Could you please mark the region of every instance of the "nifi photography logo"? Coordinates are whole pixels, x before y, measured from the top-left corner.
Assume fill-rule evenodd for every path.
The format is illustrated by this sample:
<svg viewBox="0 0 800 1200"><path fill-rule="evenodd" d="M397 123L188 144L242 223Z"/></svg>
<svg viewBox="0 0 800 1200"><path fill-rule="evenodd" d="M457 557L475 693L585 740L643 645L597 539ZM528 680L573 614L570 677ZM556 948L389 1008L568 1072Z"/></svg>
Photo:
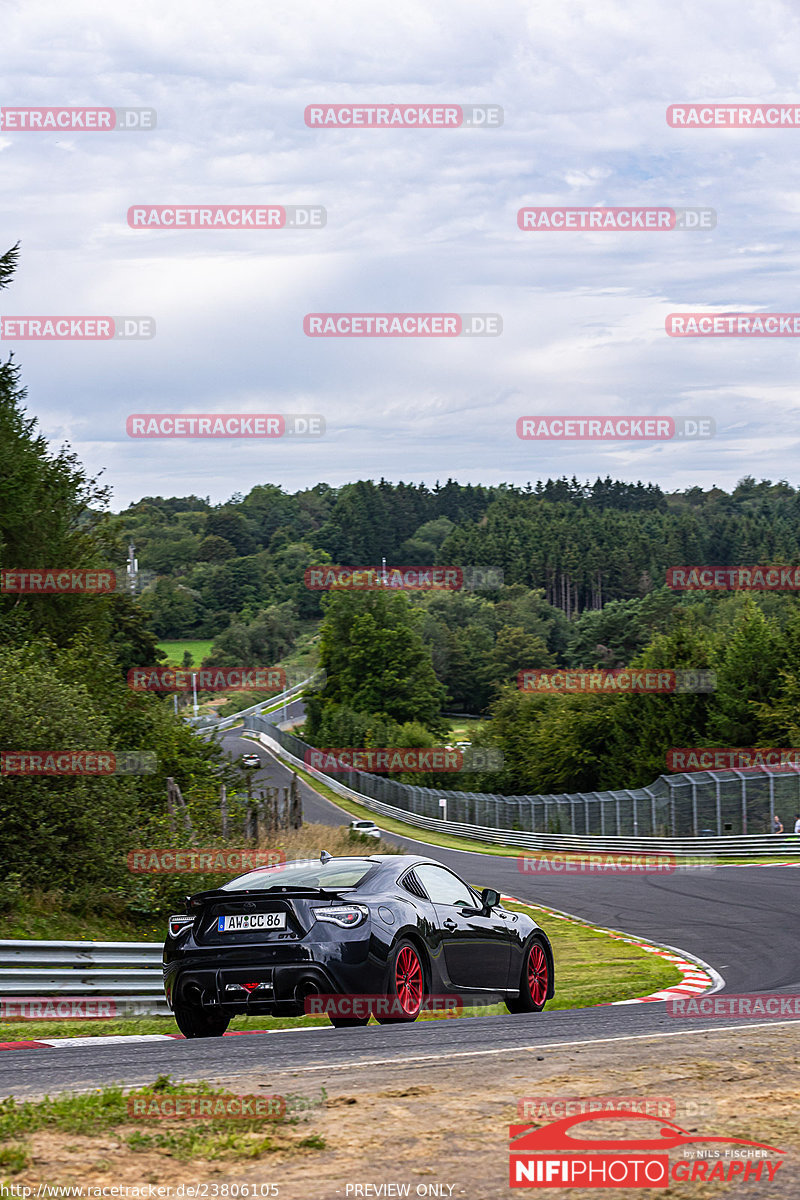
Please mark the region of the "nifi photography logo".
<svg viewBox="0 0 800 1200"><path fill-rule="evenodd" d="M689 1132L671 1121L621 1109L611 1109L597 1113L578 1113L542 1126L510 1125L510 1187L560 1188L571 1186L606 1188L667 1188L671 1182L772 1182L783 1163L784 1151L774 1146L743 1139ZM625 1123L625 1130L613 1129L613 1121ZM632 1122L642 1130L631 1135ZM669 1151L679 1152L671 1163ZM573 1131L579 1124L585 1127L580 1133ZM611 1135L608 1126L599 1122L612 1122Z"/></svg>

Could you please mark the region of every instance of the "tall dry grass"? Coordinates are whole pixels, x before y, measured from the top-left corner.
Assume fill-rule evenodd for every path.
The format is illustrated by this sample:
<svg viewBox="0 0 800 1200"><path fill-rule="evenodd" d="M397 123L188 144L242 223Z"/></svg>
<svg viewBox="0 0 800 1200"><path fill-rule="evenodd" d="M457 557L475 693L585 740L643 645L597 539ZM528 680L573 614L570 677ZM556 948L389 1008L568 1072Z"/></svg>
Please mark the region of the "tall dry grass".
<svg viewBox="0 0 800 1200"><path fill-rule="evenodd" d="M352 855L397 854L403 853L400 849L381 840L352 837L346 826L330 826L318 823L304 823L300 830L290 830L270 835L261 841L260 848L280 850L287 860L317 858L324 849L334 857Z"/></svg>

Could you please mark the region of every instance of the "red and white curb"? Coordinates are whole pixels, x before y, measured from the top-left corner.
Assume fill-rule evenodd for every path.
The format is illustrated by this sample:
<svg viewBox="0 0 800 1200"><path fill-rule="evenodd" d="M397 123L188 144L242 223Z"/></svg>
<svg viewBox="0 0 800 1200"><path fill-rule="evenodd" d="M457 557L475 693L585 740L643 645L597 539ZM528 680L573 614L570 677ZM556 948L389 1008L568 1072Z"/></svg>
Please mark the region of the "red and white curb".
<svg viewBox="0 0 800 1200"><path fill-rule="evenodd" d="M502 900L538 909L550 918L579 924L617 940L633 945L645 952L654 954L673 964L683 976L681 983L645 996L612 1002L608 1005L625 1005L663 1001L719 991L724 985L724 980L718 972L703 960L680 949L658 944L644 937L598 926L588 921L565 912L509 896L503 896Z"/></svg>
<svg viewBox="0 0 800 1200"><path fill-rule="evenodd" d="M182 1034L142 1034L140 1035L119 1035L71 1037L46 1039L34 1039L11 1042L0 1042L0 1051L33 1048L55 1048L138 1043L162 1042L176 1040L186 1040ZM311 1025L294 1028L262 1030L246 1030L226 1032L223 1037L238 1037L308 1031L328 1028L324 1026Z"/></svg>

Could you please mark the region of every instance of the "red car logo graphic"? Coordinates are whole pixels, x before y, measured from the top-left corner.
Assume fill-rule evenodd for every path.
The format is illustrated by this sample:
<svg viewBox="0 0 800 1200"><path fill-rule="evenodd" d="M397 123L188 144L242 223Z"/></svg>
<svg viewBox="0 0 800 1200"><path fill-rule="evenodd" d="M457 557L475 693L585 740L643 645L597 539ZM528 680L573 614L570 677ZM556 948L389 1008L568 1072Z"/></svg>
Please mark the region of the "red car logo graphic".
<svg viewBox="0 0 800 1200"><path fill-rule="evenodd" d="M692 1134L670 1121L655 1118L646 1114L622 1110L609 1110L600 1113L579 1114L561 1119L545 1126L510 1125L510 1150L514 1153L532 1153L556 1151L625 1150L667 1150L696 1142L707 1143L711 1142L741 1145L760 1148L778 1154L786 1153L777 1147L744 1139L721 1136ZM617 1119L645 1121L656 1124L659 1128L657 1135L641 1138L623 1138L608 1140L575 1136L568 1132L573 1126L593 1121Z"/></svg>

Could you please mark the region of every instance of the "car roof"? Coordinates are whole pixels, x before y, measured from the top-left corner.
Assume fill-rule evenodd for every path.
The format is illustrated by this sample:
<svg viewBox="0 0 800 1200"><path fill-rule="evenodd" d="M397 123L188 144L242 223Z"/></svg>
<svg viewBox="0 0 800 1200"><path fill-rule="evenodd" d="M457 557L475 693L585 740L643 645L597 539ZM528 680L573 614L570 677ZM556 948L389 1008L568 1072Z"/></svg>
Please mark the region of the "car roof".
<svg viewBox="0 0 800 1200"><path fill-rule="evenodd" d="M368 856L369 860L383 865L387 867L396 866L398 875L413 866L424 864L438 866L450 869L435 860L419 855L381 855L377 854Z"/></svg>
<svg viewBox="0 0 800 1200"><path fill-rule="evenodd" d="M346 861L363 861L390 869L395 868L398 875L413 866L424 864L439 866L445 869L450 870L441 863L421 855L395 854L350 854L346 855L331 856L329 862ZM316 859L309 858L300 860L287 860L286 867L293 861L312 862Z"/></svg>

